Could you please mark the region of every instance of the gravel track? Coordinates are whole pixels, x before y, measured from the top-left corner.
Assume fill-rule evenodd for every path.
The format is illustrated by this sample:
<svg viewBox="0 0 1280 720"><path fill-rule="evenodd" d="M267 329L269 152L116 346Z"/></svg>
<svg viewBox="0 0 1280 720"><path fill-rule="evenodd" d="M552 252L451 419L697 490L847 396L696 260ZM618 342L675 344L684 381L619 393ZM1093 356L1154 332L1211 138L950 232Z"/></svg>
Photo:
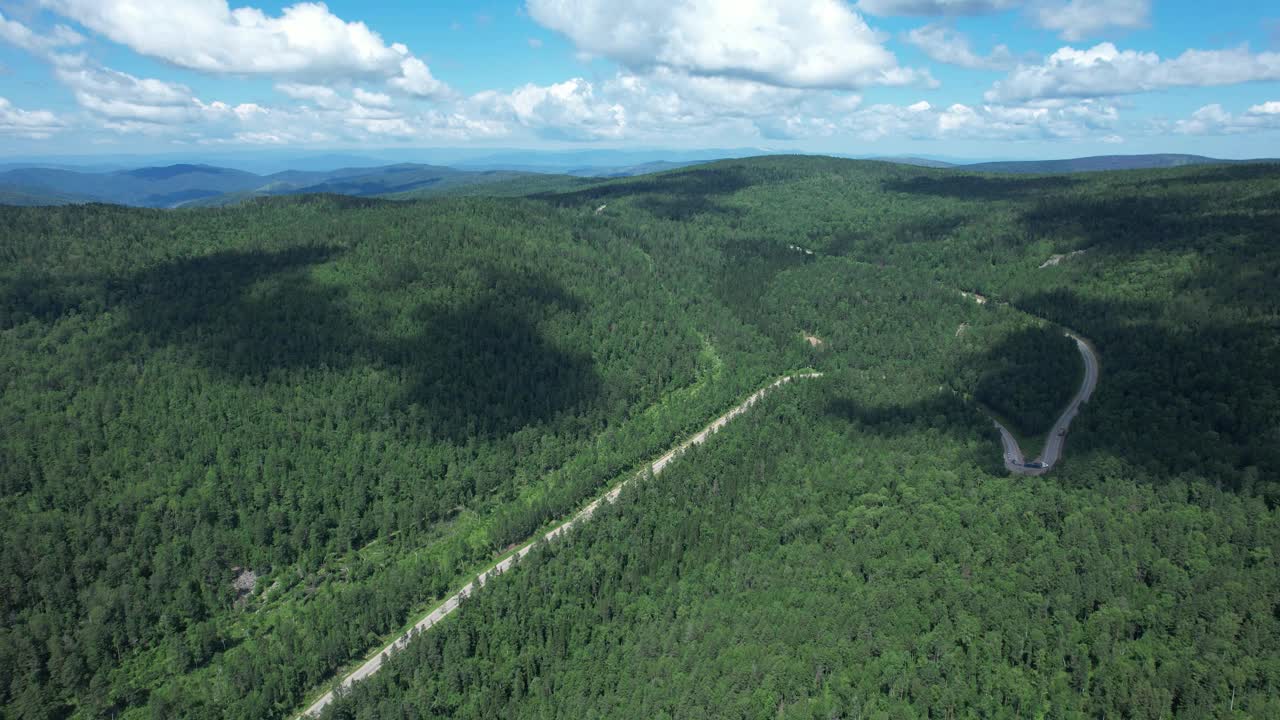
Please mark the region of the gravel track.
<svg viewBox="0 0 1280 720"><path fill-rule="evenodd" d="M615 501L624 487L650 472L655 475L661 472L677 457L692 446L701 444L732 420L746 412L772 390L794 380L820 377L823 373L811 372L784 377L757 391L703 429L650 464L644 471L618 484L601 497L588 504L570 519L542 535L528 541L514 553L498 563L491 569L481 573L380 651L343 679L339 685L345 689L377 672L382 666L386 658L405 647L416 633L427 630L458 609L462 601L476 589L507 570L532 550L539 541L549 541L572 530L577 525L591 518L602 503ZM317 716L335 698L332 689L310 705L301 717Z"/></svg>

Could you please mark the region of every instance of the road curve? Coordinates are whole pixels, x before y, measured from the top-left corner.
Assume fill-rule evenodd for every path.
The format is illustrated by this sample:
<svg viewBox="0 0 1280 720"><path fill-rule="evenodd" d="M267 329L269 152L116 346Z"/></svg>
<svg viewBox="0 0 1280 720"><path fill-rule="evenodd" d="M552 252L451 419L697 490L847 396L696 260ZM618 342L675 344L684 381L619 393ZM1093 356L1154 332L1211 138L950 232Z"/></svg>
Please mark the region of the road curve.
<svg viewBox="0 0 1280 720"><path fill-rule="evenodd" d="M1088 341L1069 331L1065 331L1066 335L1075 341L1084 362L1085 372L1080 388L1050 430L1042 455L1027 463L1016 440L1006 427L993 418L994 423L1000 433L1004 450L1004 461L1006 469L1017 474L1039 476L1049 471L1061 457L1068 428L1083 404L1091 398L1099 379L1099 365L1096 353Z"/></svg>
<svg viewBox="0 0 1280 720"><path fill-rule="evenodd" d="M340 685L345 689L377 672L381 667L385 658L405 647L415 633L425 631L456 610L462 601L478 587L507 570L531 551L539 540L548 541L566 533L577 525L590 518L604 501L613 502L619 495L623 487L644 476L643 472L618 484L601 497L588 504L569 520L547 532L539 538L535 537L489 570L480 574L374 656L343 679ZM819 378L823 373L811 372L784 377L757 391L703 429L650 464L646 470L656 475L666 468L670 462L691 447L702 443L736 417L744 413L772 390L795 379ZM314 702L300 717L316 716L335 698L332 689Z"/></svg>

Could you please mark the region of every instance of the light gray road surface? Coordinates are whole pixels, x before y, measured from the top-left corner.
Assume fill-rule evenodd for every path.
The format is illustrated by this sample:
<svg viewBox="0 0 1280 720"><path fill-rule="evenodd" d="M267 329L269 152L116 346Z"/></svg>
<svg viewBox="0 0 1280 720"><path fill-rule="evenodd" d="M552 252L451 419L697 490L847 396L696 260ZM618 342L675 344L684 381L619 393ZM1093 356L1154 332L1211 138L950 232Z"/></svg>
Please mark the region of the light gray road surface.
<svg viewBox="0 0 1280 720"><path fill-rule="evenodd" d="M1029 463L1025 459L1017 441L1005 426L993 419L1002 439L1005 466L1012 473L1037 476L1048 472L1061 458L1068 428L1083 404L1091 398L1099 379L1099 366L1096 354L1089 342L1068 330L1066 335L1075 341L1084 362L1085 374L1080 388L1059 417L1051 429L1042 454Z"/></svg>
<svg viewBox="0 0 1280 720"><path fill-rule="evenodd" d="M541 538L534 538L490 570L479 575L411 628L342 680L341 687L347 688L377 672L381 667L385 658L406 646L414 634L428 629L456 610L463 599L489 580L506 571L531 551L539 539L549 541L567 532L591 517L604 501L613 502L619 495L623 487L644 476L643 470L640 474L620 483L603 496L588 504L569 520L544 534ZM653 462L647 470L657 475L674 459L690 447L703 443L713 434L733 419L744 413L770 391L795 379L817 378L823 374L814 372L784 377L754 393L737 406L718 418L704 429ZM324 694L305 711L303 717L318 715L334 698L331 691Z"/></svg>

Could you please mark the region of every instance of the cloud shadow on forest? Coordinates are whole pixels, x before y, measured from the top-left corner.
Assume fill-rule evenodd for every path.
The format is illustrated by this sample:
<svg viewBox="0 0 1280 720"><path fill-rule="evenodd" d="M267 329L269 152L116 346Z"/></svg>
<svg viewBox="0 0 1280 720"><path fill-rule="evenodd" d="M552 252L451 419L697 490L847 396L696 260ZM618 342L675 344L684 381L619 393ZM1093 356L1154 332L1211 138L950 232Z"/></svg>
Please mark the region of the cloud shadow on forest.
<svg viewBox="0 0 1280 720"><path fill-rule="evenodd" d="M364 366L388 368L405 378L406 388L395 405L419 408L410 414L421 422L413 431L456 440L504 435L531 424L540 424L590 405L600 393L600 380L589 353L559 349L545 337L539 324L546 314L584 312L581 302L548 278L515 276L493 269L481 270L483 291L463 306L439 307L419 306L411 312L417 331L399 338L370 327L368 320L351 312L345 288L317 281L311 268L339 257L337 249L316 247L278 251L230 251L166 263L114 285L127 312L123 338L145 338L145 343L181 346L209 370L244 381L267 382L279 379L278 372L312 368L346 369Z"/></svg>
<svg viewBox="0 0 1280 720"><path fill-rule="evenodd" d="M409 341L396 343L394 353L385 353L412 369L415 380L403 398L426 409L428 418L450 418L445 425L436 424L435 433L457 439L507 434L532 423L546 422L565 412L587 407L601 392L601 381L589 352L557 348L539 329L538 316L546 312L584 312L583 303L544 276L535 281L493 273L489 275L497 290L459 308L418 307L413 314L421 329Z"/></svg>
<svg viewBox="0 0 1280 720"><path fill-rule="evenodd" d="M1063 176L1029 177L1022 176L1000 177L951 174L937 177L919 176L906 179L885 181L882 186L885 191L918 195L974 200L1000 200L1023 199L1072 188L1081 181L1074 178Z"/></svg>
<svg viewBox="0 0 1280 720"><path fill-rule="evenodd" d="M1280 225L1280 195L1273 191L1267 194L1229 200L1203 191L1204 185L1259 180L1280 181L1280 164L1227 166L1170 178L1155 178L1119 185L1106 195L1071 195L1046 197L1023 212L1020 222L1032 236L1083 236L1085 246L1105 248L1120 252L1135 253L1155 248L1166 250L1172 247L1200 249L1222 237L1240 237L1246 242L1233 245L1233 251L1248 250L1247 244L1259 252ZM1152 187L1163 189L1158 193L1152 193Z"/></svg>
<svg viewBox="0 0 1280 720"><path fill-rule="evenodd" d="M816 257L789 248L775 241L755 238L726 238L720 245L723 261L713 285L717 297L744 323L767 333L767 326L759 312L759 304L779 273L816 261Z"/></svg>
<svg viewBox="0 0 1280 720"><path fill-rule="evenodd" d="M1093 452L1118 457L1145 469L1152 479L1169 478L1188 471L1217 477L1238 478L1250 466L1264 470L1262 480L1271 489L1251 488L1266 493L1272 502L1280 499L1280 454L1271 406L1280 395L1280 378L1273 370L1280 365L1280 323L1255 318L1230 324L1185 324L1170 327L1161 304L1141 301L1118 302L1085 299L1070 289L1034 293L1016 300L1018 307L1087 333L1098 349L1102 370L1097 392L1073 425L1067 455Z"/></svg>
<svg viewBox="0 0 1280 720"><path fill-rule="evenodd" d="M1124 285L1106 294L1112 299L1087 298L1069 287L1027 292L1010 298L1017 307L1080 331L1097 343L1103 368L1098 392L1073 429L1068 451L1118 457L1143 468L1155 483L1187 471L1221 479L1225 489L1261 492L1274 505L1280 498L1280 439L1271 410L1280 394L1280 334L1275 293L1280 281L1274 237L1280 225L1280 204L1272 202L1274 182L1280 181L1280 163L1213 167L1170 178L1155 177L1121 187L1108 195L1048 198L1028 208L1021 220L1030 237L1075 238L1076 248L1091 248L1081 272L1087 276L1113 269L1144 273L1161 270L1151 253L1185 257L1163 281L1173 284L1169 303L1144 300L1135 284L1133 299L1123 298ZM1252 195L1213 193L1210 184L1265 180Z"/></svg>
<svg viewBox="0 0 1280 720"><path fill-rule="evenodd" d="M1134 256L1156 249L1196 253L1195 276L1182 282L1182 290L1207 292L1220 304L1231 305L1268 303L1280 279L1275 264L1265 261L1272 252L1273 239L1280 224L1280 202L1270 203L1271 196L1254 197L1233 205L1222 205L1211 198L1184 194L1156 197L1062 198L1043 202L1024 213L1021 220L1029 235L1044 237L1076 237L1076 247L1105 255L1107 263L1121 263ZM1280 176L1279 167L1273 175Z"/></svg>
<svg viewBox="0 0 1280 720"><path fill-rule="evenodd" d="M1273 409L1280 392L1280 321L1254 318L1231 324L1168 326L1161 303L1088 300L1068 288L1019 297L1014 304L1029 312L1084 332L1097 346L1102 368L1098 389L1072 425L1062 463L1045 478L1070 483L1101 482L1123 470L1111 458L1141 470L1142 481L1160 485L1188 472L1209 478L1226 491L1259 493L1272 505L1280 504L1280 451ZM840 394L826 402L825 414L851 422L860 431L896 438L932 428L966 443L979 433L986 439L973 462L994 475L1005 475L1000 441L987 416L955 395L941 394L916 402L872 407ZM955 358L952 373L981 373L1014 355L1015 334L981 352ZM1072 394L1079 378L1070 378Z"/></svg>
<svg viewBox="0 0 1280 720"><path fill-rule="evenodd" d="M839 256L847 256L855 252L869 262L884 265L886 257L894 246L906 243L934 242L953 233L971 220L963 214L936 213L917 217L907 222L874 230L842 230L835 235L824 254Z"/></svg>
<svg viewBox="0 0 1280 720"><path fill-rule="evenodd" d="M870 434L885 438L895 438L918 433L924 430L935 430L959 441L968 442L980 439L974 450L963 455L975 466L992 475L1005 475L999 436L991 422L974 407L951 395L937 395L903 405L867 405L845 396L830 397L823 406L823 412L828 417L849 423L857 432Z"/></svg>
<svg viewBox="0 0 1280 720"><path fill-rule="evenodd" d="M355 324L341 303L346 293L340 288L317 283L310 277L309 268L332 260L339 253L331 247L306 247L277 251L226 251L164 263L126 279L110 282L109 294L128 310L125 337L139 335L159 344L181 344L191 350L194 358L210 368L236 376L267 375L272 369L316 366L325 362L339 363L350 336L343 330Z"/></svg>
<svg viewBox="0 0 1280 720"><path fill-rule="evenodd" d="M642 179L634 179L606 184L572 192L535 194L530 197L547 201L560 207L573 207L606 203L615 198L633 198L637 206L659 217L670 220L681 221L700 214L741 215L743 211L723 205L716 198L730 195L754 183L745 168L734 166L677 171Z"/></svg>
<svg viewBox="0 0 1280 720"><path fill-rule="evenodd" d="M1221 183L1232 183L1255 180L1280 178L1280 161L1249 163L1218 165L1207 168L1199 166L1184 176L1145 179L1132 184L1133 187L1145 188L1155 185L1160 187L1199 186Z"/></svg>

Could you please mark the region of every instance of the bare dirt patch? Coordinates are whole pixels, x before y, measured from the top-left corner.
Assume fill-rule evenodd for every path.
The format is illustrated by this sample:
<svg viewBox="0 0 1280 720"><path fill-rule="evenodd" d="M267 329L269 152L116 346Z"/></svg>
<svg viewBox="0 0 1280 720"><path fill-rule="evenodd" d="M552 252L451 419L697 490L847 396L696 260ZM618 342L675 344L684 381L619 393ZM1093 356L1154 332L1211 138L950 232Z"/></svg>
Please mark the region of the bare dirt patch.
<svg viewBox="0 0 1280 720"><path fill-rule="evenodd" d="M256 587L258 578L257 574L251 569L235 567L231 570L237 574L231 584L236 593L236 598L235 603L237 607L242 606L248 602L249 597L253 592Z"/></svg>
<svg viewBox="0 0 1280 720"><path fill-rule="evenodd" d="M1043 263L1039 267L1039 269L1043 269L1059 265L1062 261L1073 257L1085 254L1086 250L1083 249L1064 254L1053 254Z"/></svg>
<svg viewBox="0 0 1280 720"><path fill-rule="evenodd" d="M822 339L814 335L808 333L804 333L804 339L808 342L811 347L816 348L822 347L825 343Z"/></svg>

